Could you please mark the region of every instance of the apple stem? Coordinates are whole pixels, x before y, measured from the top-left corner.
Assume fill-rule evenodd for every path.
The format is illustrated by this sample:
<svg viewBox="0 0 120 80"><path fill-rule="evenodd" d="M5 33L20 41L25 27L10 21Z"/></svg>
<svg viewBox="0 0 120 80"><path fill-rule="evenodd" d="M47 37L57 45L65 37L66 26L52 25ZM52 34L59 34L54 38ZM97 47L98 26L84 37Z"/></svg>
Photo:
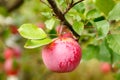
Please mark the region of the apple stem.
<svg viewBox="0 0 120 80"><path fill-rule="evenodd" d="M56 16L62 23L68 27L68 30L69 28L74 35L75 36L77 37L75 38L79 38L80 37L73 29L71 24L66 20L65 15L70 9L65 9L68 11L63 12L59 9L57 5L55 0L47 0L51 7L53 11ZM75 5L78 3L83 1L84 0L80 0L80 1L74 4ZM71 6L71 8L72 8L72 7Z"/></svg>
<svg viewBox="0 0 120 80"><path fill-rule="evenodd" d="M7 80L19 80L18 77L19 76L11 75L7 77Z"/></svg>
<svg viewBox="0 0 120 80"><path fill-rule="evenodd" d="M63 29L62 22L60 25L60 30L57 32L58 36L61 36Z"/></svg>

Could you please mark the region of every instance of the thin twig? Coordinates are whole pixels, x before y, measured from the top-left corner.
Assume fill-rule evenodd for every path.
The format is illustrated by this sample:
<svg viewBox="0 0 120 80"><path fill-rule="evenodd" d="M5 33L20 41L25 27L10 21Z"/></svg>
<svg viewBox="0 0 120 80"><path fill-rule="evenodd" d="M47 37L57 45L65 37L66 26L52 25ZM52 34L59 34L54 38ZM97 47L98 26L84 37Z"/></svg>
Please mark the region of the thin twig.
<svg viewBox="0 0 120 80"><path fill-rule="evenodd" d="M80 0L74 3L73 4L73 0L72 0L68 7L66 8L65 12L63 12L64 15L73 7L77 4L85 0Z"/></svg>
<svg viewBox="0 0 120 80"><path fill-rule="evenodd" d="M80 0L76 2L75 2L72 7L81 2L85 0Z"/></svg>
<svg viewBox="0 0 120 80"><path fill-rule="evenodd" d="M71 24L66 20L64 15L60 9L58 7L55 1L56 0L47 0L48 2L51 6L51 7L59 20L63 23L64 26L65 24L78 39L79 36L73 29Z"/></svg>
<svg viewBox="0 0 120 80"><path fill-rule="evenodd" d="M71 2L63 13L65 15L70 9L73 4L74 1L72 0Z"/></svg>
<svg viewBox="0 0 120 80"><path fill-rule="evenodd" d="M72 5L74 2L73 0L72 0L70 4Z"/></svg>

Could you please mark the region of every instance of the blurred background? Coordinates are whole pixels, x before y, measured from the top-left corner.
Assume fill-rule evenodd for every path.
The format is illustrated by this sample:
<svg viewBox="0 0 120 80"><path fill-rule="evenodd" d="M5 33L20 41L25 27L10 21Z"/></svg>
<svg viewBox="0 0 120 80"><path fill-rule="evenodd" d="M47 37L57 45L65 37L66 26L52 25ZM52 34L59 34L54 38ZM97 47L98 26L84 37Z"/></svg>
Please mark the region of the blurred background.
<svg viewBox="0 0 120 80"><path fill-rule="evenodd" d="M18 80L120 80L120 70L119 72L120 64L120 55L116 54L114 54L113 59L112 57L114 63L113 64L109 66L105 66L105 70L101 69L102 63L105 63L110 64L111 62L111 56L105 45L105 40L96 40L95 30L87 28L88 29L84 30L79 41L83 50L82 57L82 59L79 65L74 71L67 73L59 73L53 72L47 69L44 64L41 58L41 48L29 49L24 48L24 46L26 39L20 36L20 35L17 30L22 24L26 23L30 23L34 24L39 27L39 26L48 24L47 26L52 25L47 23L48 22L47 20L51 19L52 16L53 18L53 13L51 9L47 6L48 4L46 0L45 1L47 4L46 6L43 2L40 2L40 0L0 0L0 80L7 80L7 79L9 75L5 72L4 68L5 62L6 61L4 53L7 48L17 48L19 49L20 57L18 62L19 64L19 72L17 76ZM96 13L92 15L89 15L88 18L93 17L101 17L96 19L97 20L104 19L104 15L99 11L93 3L94 0L85 0L82 4L81 2L78 8L76 8L76 7L66 14L67 19L70 21L75 20L73 19L81 20L85 19L86 16L82 16L87 14L90 10L96 11ZM56 21L53 26L52 29L47 28L43 29L49 34L56 34L55 27L60 24L59 20L56 19ZM62 10L66 8L67 2L72 1L70 0L56 0L58 5ZM80 6L81 13L77 13L74 9L78 9ZM114 0L115 4L119 2L119 0ZM51 36L53 38L57 36ZM108 69L110 66L110 70ZM106 71L107 68L108 71ZM115 24L118 25L120 24Z"/></svg>

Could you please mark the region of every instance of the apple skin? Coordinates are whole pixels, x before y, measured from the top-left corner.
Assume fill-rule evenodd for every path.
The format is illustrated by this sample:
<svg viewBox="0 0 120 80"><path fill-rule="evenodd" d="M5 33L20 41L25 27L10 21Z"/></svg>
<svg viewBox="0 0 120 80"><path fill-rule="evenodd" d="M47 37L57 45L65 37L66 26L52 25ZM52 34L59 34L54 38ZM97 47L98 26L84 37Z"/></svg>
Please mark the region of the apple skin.
<svg viewBox="0 0 120 80"><path fill-rule="evenodd" d="M102 64L101 62L100 68L102 73L106 73L105 74L110 72L111 70L111 65L109 63L105 62L103 62Z"/></svg>
<svg viewBox="0 0 120 80"><path fill-rule="evenodd" d="M70 72L74 70L78 65L81 59L82 55L82 51L80 45L72 38L68 38L60 37L58 38L57 38L51 43L47 45L42 48L42 55L43 61L47 68L51 70L52 71L61 73L64 72Z"/></svg>
<svg viewBox="0 0 120 80"><path fill-rule="evenodd" d="M10 58L11 59L7 59L4 64L4 69L7 75L17 75L19 71L19 66L18 62L14 59Z"/></svg>
<svg viewBox="0 0 120 80"><path fill-rule="evenodd" d="M14 58L20 58L21 57L21 53L20 49L16 47L17 48L13 48L9 47L4 50L4 55L5 59Z"/></svg>

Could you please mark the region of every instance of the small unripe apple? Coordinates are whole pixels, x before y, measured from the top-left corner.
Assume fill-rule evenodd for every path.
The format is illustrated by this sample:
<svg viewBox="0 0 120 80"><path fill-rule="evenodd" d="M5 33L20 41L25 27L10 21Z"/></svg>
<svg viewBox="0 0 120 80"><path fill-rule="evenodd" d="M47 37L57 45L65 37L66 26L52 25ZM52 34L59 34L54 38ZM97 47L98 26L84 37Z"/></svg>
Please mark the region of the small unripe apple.
<svg viewBox="0 0 120 80"><path fill-rule="evenodd" d="M78 65L81 59L82 53L82 51L80 45L72 38L60 37L58 38L57 38L51 43L43 47L42 51L42 55L43 61L47 68L51 70L51 71L58 72L69 72L74 70Z"/></svg>
<svg viewBox="0 0 120 80"><path fill-rule="evenodd" d="M15 25L10 25L10 27L9 28L12 34L18 34L17 26Z"/></svg>
<svg viewBox="0 0 120 80"><path fill-rule="evenodd" d="M17 60L10 58L12 59L7 59L4 64L4 69L7 75L17 75L19 71L19 65Z"/></svg>
<svg viewBox="0 0 120 80"><path fill-rule="evenodd" d="M100 64L100 68L103 73L109 73L111 70L111 65L109 63L105 62L104 62Z"/></svg>
<svg viewBox="0 0 120 80"><path fill-rule="evenodd" d="M14 58L20 58L21 54L21 52L19 48L18 47L14 48L9 47L5 49L4 54L5 59Z"/></svg>

